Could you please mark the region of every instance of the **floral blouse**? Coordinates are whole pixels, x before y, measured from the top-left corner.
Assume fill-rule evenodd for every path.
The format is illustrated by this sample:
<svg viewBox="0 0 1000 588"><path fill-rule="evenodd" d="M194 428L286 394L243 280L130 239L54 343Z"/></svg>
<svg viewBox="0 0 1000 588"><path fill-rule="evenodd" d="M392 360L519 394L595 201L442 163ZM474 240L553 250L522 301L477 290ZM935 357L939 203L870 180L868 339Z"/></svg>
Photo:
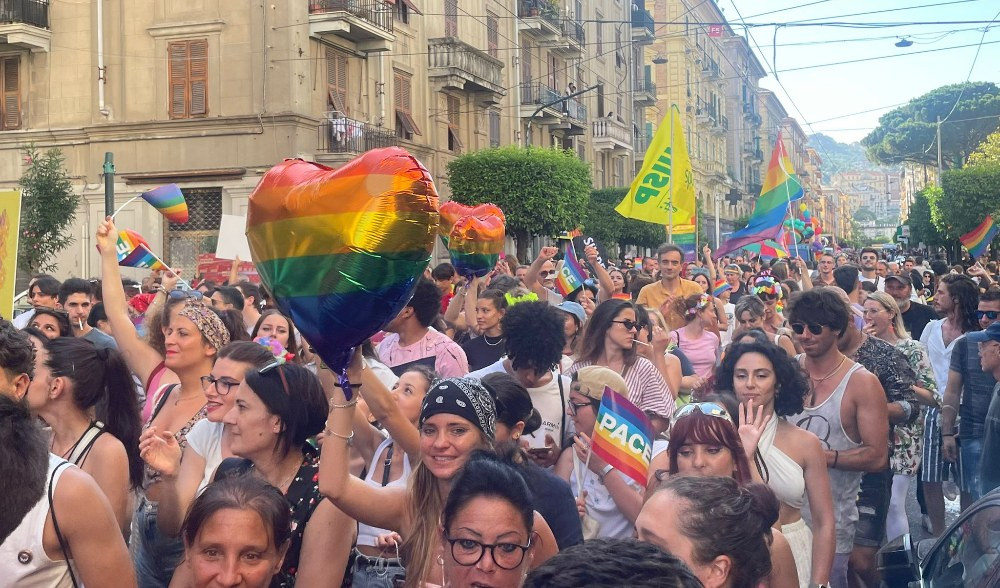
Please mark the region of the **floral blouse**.
<svg viewBox="0 0 1000 588"><path fill-rule="evenodd" d="M914 475L920 463L922 445L923 419L919 414L917 419L908 424L895 426L890 461L890 465L894 474L907 475ZM901 351L906 358L916 374L915 385L928 390L940 401L940 395L937 389L931 365L924 347L920 342L912 339L907 339L896 342L895 347ZM918 405L914 407L922 411L924 407Z"/></svg>

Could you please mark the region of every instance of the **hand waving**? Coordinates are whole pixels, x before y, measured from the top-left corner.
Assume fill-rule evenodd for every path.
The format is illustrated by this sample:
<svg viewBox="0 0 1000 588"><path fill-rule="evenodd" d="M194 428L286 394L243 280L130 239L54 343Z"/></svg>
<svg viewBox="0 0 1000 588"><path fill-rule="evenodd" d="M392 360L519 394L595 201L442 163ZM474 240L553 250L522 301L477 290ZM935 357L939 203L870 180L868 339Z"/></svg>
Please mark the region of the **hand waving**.
<svg viewBox="0 0 1000 588"><path fill-rule="evenodd" d="M756 412L754 409L753 399L750 399L747 404L740 403L740 424L738 431L745 452L747 456L751 456L757 448L760 439L767 424L773 416L771 415L763 416L764 405L757 406Z"/></svg>
<svg viewBox="0 0 1000 588"><path fill-rule="evenodd" d="M180 466L182 451L173 433L169 431L159 431L155 426L151 426L141 434L139 443L140 455L149 467L159 472L165 476L176 476Z"/></svg>

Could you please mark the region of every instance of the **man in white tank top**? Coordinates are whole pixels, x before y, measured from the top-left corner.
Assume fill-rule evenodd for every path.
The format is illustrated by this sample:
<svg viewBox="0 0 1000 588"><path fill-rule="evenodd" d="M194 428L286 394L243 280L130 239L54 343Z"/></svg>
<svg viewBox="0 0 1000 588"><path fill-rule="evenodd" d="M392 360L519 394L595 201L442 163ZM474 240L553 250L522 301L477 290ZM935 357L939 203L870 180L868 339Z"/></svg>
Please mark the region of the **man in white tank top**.
<svg viewBox="0 0 1000 588"><path fill-rule="evenodd" d="M876 377L841 353L837 344L850 319L850 311L839 295L827 287L804 292L792 299L787 315L798 343L805 353L797 358L809 377L811 390L805 400L805 407L802 413L788 417L789 421L817 435L825 449L833 499L836 524L836 554L831 575L831 585L837 588L847 588L847 565L853 546L854 534L858 518L857 500L862 474L868 471L882 471L888 466L888 416L885 396ZM808 523L811 519L807 502L802 514Z"/></svg>

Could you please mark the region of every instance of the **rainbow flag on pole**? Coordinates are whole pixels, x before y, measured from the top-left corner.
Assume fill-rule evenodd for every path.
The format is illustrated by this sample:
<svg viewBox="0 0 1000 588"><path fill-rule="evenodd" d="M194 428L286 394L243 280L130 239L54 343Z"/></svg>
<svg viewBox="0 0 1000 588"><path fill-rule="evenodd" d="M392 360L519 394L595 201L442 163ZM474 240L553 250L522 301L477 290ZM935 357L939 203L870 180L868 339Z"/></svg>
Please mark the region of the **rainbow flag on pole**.
<svg viewBox="0 0 1000 588"><path fill-rule="evenodd" d="M997 235L1000 229L995 223L991 215L987 215L984 221L973 230L959 238L962 244L969 250L970 256L974 259L984 254L988 245Z"/></svg>
<svg viewBox="0 0 1000 588"><path fill-rule="evenodd" d="M645 488L647 481L648 471L652 455L652 424L646 415L624 397L607 386L603 394L592 438L592 451L621 472Z"/></svg>
<svg viewBox="0 0 1000 588"><path fill-rule="evenodd" d="M782 224L788 212L790 203L802 198L804 194L801 184L794 174L794 168L785 150L780 130L760 195L757 200L747 226L739 231L734 232L715 252L715 257L719 258L729 252L743 248L751 244L777 238L782 229Z"/></svg>
<svg viewBox="0 0 1000 588"><path fill-rule="evenodd" d="M563 297L567 296L575 290L583 285L586 278L583 268L576 255L574 246L572 241L567 241L566 252L563 261L559 264L555 281L556 288Z"/></svg>
<svg viewBox="0 0 1000 588"><path fill-rule="evenodd" d="M141 197L160 212L169 222L177 224L182 224L187 222L189 218L188 208L182 192L178 185L174 184L168 184L142 193Z"/></svg>
<svg viewBox="0 0 1000 588"><path fill-rule="evenodd" d="M165 270L169 268L158 260L143 237L134 231L126 229L119 232L118 240L116 248L118 263L121 266L140 268L147 268L153 270Z"/></svg>

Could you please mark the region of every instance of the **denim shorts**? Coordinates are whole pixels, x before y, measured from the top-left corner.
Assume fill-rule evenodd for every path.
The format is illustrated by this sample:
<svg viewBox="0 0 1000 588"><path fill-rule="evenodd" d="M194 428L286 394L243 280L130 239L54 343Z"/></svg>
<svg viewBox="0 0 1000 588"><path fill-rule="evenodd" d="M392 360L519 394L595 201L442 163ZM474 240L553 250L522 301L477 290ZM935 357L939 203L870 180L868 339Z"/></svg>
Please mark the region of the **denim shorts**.
<svg viewBox="0 0 1000 588"><path fill-rule="evenodd" d="M859 514L853 543L858 546L869 547L879 547L884 536L891 495L892 479L893 475L891 469L881 472L870 472L863 475L860 486L860 491L857 504Z"/></svg>
<svg viewBox="0 0 1000 588"><path fill-rule="evenodd" d="M977 500L982 496L981 477L981 458L983 447L983 438L969 438L959 437L959 452L961 475L961 491L972 496L973 501Z"/></svg>
<svg viewBox="0 0 1000 588"><path fill-rule="evenodd" d="M168 588L173 574L183 555L183 543L181 539L164 536L157 527L157 503L149 501L144 497L140 497L132 522L129 548L135 569L139 588Z"/></svg>
<svg viewBox="0 0 1000 588"><path fill-rule="evenodd" d="M364 555L355 549L353 554L354 560L352 571L352 588L393 588L398 585L396 580L402 581L405 577L405 569L398 558L378 558Z"/></svg>

